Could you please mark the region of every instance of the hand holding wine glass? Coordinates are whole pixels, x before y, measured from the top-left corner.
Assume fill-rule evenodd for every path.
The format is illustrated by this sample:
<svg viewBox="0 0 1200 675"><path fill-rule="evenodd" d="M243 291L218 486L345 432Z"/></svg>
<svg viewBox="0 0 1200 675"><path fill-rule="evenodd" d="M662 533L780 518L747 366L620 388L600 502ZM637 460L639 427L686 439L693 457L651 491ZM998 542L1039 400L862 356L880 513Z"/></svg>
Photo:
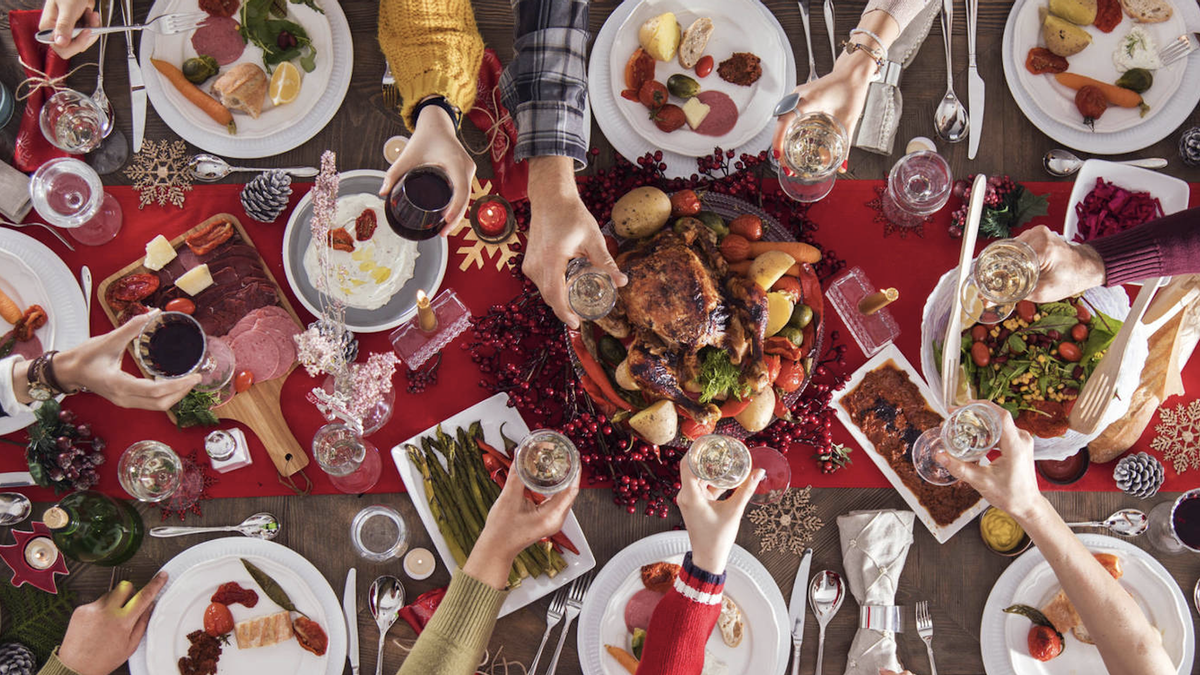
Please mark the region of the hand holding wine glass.
<svg viewBox="0 0 1200 675"><path fill-rule="evenodd" d="M155 600L169 578L165 572L160 572L139 592L135 594L131 582L123 581L110 591L93 602L78 607L73 613L57 658L65 666L80 675L107 675L122 665L134 652L145 633Z"/></svg>
<svg viewBox="0 0 1200 675"><path fill-rule="evenodd" d="M1106 277L1105 264L1095 249L1085 244L1072 244L1042 224L1020 233L1016 238L1030 247L1036 254L1039 271L1037 284L1027 299L1036 302L1052 302L1079 294L1091 288L1104 285Z"/></svg>
<svg viewBox="0 0 1200 675"><path fill-rule="evenodd" d="M757 469L750 473L727 500L719 500L728 489L715 487L697 477L686 460L680 463L681 487L677 497L677 503L688 531L692 549L692 560L695 565L710 573L718 575L723 573L738 532L742 515L758 485L765 475L765 471Z"/></svg>
<svg viewBox="0 0 1200 675"><path fill-rule="evenodd" d="M430 177L431 187L444 190L448 187L450 195L442 200L443 195L430 195L431 200L441 202L436 209L426 207L427 211L439 211L442 215L443 226L439 228L430 227L431 234L427 237L416 237L397 232L408 238L429 238L438 234L446 235L451 227L462 219L467 209L476 168L474 161L458 140L454 123L447 112L436 106L427 106L420 113L412 136L398 158L389 168L379 194L388 202L388 212L393 198L393 188L404 182L410 172L431 168L439 170ZM441 184L432 185L435 181Z"/></svg>

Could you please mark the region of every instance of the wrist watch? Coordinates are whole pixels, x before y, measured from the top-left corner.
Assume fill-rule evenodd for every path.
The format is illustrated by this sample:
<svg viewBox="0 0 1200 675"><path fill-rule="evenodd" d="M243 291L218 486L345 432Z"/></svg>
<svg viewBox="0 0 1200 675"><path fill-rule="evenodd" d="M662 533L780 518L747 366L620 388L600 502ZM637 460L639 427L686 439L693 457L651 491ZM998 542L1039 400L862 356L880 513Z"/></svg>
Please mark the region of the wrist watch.
<svg viewBox="0 0 1200 675"><path fill-rule="evenodd" d="M27 370L26 375L28 382L28 395L35 401L44 402L58 395L70 395L82 391L66 392L53 372L53 360L58 351L49 351L39 356L31 362Z"/></svg>
<svg viewBox="0 0 1200 675"><path fill-rule="evenodd" d="M450 103L444 96L438 95L434 95L425 98L416 104L412 113L413 124L415 125L421 113L425 107L432 106L440 107L448 113L456 129L460 127L462 116L462 111L456 106Z"/></svg>

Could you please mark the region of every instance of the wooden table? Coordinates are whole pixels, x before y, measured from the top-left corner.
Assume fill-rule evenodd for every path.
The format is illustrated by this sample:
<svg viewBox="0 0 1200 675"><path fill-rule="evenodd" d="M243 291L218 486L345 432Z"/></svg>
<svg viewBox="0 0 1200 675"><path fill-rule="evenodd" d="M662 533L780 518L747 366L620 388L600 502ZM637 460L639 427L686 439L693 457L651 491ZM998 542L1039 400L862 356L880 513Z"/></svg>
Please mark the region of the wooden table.
<svg viewBox="0 0 1200 675"><path fill-rule="evenodd" d="M226 499L203 503L205 519L188 518L190 524L231 524L256 511L272 511L284 524L278 541L304 555L325 573L339 597L347 568L359 567L359 621L363 673L373 672L376 629L366 608L365 591L376 574L401 572L399 564L381 565L358 560L349 545L348 524L354 513L368 504L381 503L400 509L412 529L411 546L431 546L406 495ZM896 602L907 605L929 599L935 621L935 647L941 674L982 673L978 634L986 594L1010 560L988 553L973 526L941 546L918 524ZM382 106L379 83L385 62L375 43L376 2L355 0L343 3L355 40L355 72L345 103L332 122L310 142L290 152L258 162L264 166L316 165L323 149L336 149L342 168L384 168L380 149L385 138L403 131L399 119ZM1010 174L1019 180L1046 179L1039 158L1057 144L1028 123L1005 87L999 52L1009 2L982 0L979 19L979 61L989 97L979 158L968 164L966 143L942 147L956 176L978 171ZM629 543L679 524L678 516L665 520L628 515L612 506L608 490L585 490L574 507L600 564ZM897 146L914 135L931 136L933 110L944 91L944 61L937 27L903 79L904 113ZM854 509L906 508L900 497L891 489L818 489L812 494L826 525L816 536L814 568L842 569L835 517ZM505 656L528 664L538 643L548 598L499 622L490 644L493 651L503 645ZM1049 498L1068 519L1097 519L1128 505L1147 509L1151 505L1117 493L1052 493ZM507 1L476 0L477 19L484 38L506 61L511 53L512 23ZM122 572L138 585L147 581L161 564L200 538L149 540ZM107 87L122 131L131 136L123 40L111 43L106 63ZM848 602L829 627L825 672L842 673L856 623L856 608ZM799 12L792 2L766 1L790 35L801 73L807 72ZM67 580L83 602L108 590L110 570L84 566ZM1168 157L1172 174L1191 181L1200 181L1200 169L1184 167L1177 157L1178 129L1161 142L1135 155ZM788 597L799 560L796 555L773 553L759 556ZM1174 556L1162 560L1188 595L1200 575L1200 556ZM959 5L953 34L957 89L965 97L966 50L964 8ZM880 178L895 159L857 151L852 154L853 173L860 178ZM917 673L929 672L921 641L912 630L900 637L900 659ZM0 78L12 86L22 79L9 30L0 31L0 44L7 55L0 64ZM819 11L813 21L818 73L831 68ZM808 620L800 672L812 673L815 661L816 622ZM405 583L409 598L449 580L441 566L429 581ZM838 24L844 31L854 24L864 3L839 3ZM559 672L566 675L580 672L573 635L565 648ZM146 137L150 139L175 138L150 107ZM594 36L616 2L593 2L590 26ZM591 142L602 151L595 165L608 166L614 154L596 127ZM11 157L17 122L0 131L0 156ZM389 673L402 662L402 648L389 642L384 659ZM737 541L753 552L759 547L748 523ZM3 9L36 8L37 0L5 0ZM391 631L392 638L409 642L414 635L402 623ZM91 71L72 80L82 90L91 91ZM136 0L134 14L144 17L150 2ZM114 185L128 182L121 174L104 178ZM1184 128L1200 122L1200 113L1194 112ZM466 124L473 142L481 138ZM481 176L490 174L489 166L480 166ZM1153 503L1174 497L1161 494ZM158 516L148 513L149 526Z"/></svg>

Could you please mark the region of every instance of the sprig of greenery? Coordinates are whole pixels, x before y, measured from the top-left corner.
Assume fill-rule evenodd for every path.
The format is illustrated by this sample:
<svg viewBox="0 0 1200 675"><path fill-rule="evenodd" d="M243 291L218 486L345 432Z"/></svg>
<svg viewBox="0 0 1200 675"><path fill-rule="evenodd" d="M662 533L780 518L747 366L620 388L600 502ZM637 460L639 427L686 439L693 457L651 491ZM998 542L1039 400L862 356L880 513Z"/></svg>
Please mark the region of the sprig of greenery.
<svg viewBox="0 0 1200 675"><path fill-rule="evenodd" d="M197 426L217 426L219 422L218 417L210 410L216 403L216 397L210 393L192 390L181 401L170 409L176 418L176 423L179 429Z"/></svg>
<svg viewBox="0 0 1200 675"><path fill-rule="evenodd" d="M728 352L721 349L708 349L705 353L698 380L702 389L699 400L703 404L718 398L731 395L740 400L749 393L749 386L742 381L740 370L731 363Z"/></svg>

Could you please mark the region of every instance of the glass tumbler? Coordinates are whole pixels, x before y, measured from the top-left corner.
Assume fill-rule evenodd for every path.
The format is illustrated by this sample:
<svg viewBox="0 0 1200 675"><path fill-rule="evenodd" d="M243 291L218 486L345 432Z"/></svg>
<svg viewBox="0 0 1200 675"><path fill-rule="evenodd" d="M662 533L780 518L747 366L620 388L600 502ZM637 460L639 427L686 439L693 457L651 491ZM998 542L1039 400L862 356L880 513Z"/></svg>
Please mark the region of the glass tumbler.
<svg viewBox="0 0 1200 675"><path fill-rule="evenodd" d="M1153 548L1164 553L1173 554L1188 552L1200 553L1200 489L1194 489L1182 494L1174 501L1160 503L1151 510L1148 516L1149 524L1147 536Z"/></svg>
<svg viewBox="0 0 1200 675"><path fill-rule="evenodd" d="M532 432L521 441L514 451L513 468L526 487L535 492L545 495L551 495L568 488L580 470L581 462L577 448L569 438L562 434L552 430L541 429Z"/></svg>
<svg viewBox="0 0 1200 675"><path fill-rule="evenodd" d="M783 140L778 176L783 191L796 201L805 202L815 202L824 198L833 188L837 174L848 156L850 141L847 131L838 120L823 112L811 112L796 117L786 129Z"/></svg>
<svg viewBox="0 0 1200 675"><path fill-rule="evenodd" d="M373 505L360 510L351 522L350 529L352 546L358 555L365 559L376 562L383 562L403 556L408 546L408 528L402 516L394 509L380 505Z"/></svg>
<svg viewBox="0 0 1200 675"><path fill-rule="evenodd" d="M751 452L744 443L735 438L719 434L706 434L695 440L685 456L693 475L719 489L732 489L740 485L750 474L753 460Z"/></svg>
<svg viewBox="0 0 1200 675"><path fill-rule="evenodd" d="M133 444L125 450L118 462L118 479L123 489L137 500L150 503L160 502L170 497L179 489L182 478L183 465L181 460L172 448L161 442L150 440L143 440Z"/></svg>
<svg viewBox="0 0 1200 675"><path fill-rule="evenodd" d="M606 316L615 306L617 298L617 291L608 273L604 270L590 263L588 258L574 258L568 263L567 278L568 304L581 319L594 321Z"/></svg>
<svg viewBox="0 0 1200 675"><path fill-rule="evenodd" d="M116 199L104 192L100 177L93 168L76 158L55 158L42 165L30 179L31 202L37 213L51 225L66 229L76 241L86 245L97 246L112 240L122 227L122 210Z"/></svg>
<svg viewBox="0 0 1200 675"><path fill-rule="evenodd" d="M914 443L910 452L915 471L926 482L936 485L951 485L959 481L947 469L935 461L934 457L938 450L943 449L951 456L965 462L975 462L984 457L999 441L1002 420L998 417L1000 413L988 405L980 403L971 403L954 411L941 426L927 429Z"/></svg>
<svg viewBox="0 0 1200 675"><path fill-rule="evenodd" d="M922 224L926 218L941 209L947 202L951 194L953 182L948 162L938 153L926 150L911 153L898 160L889 173L887 187L882 200L883 212L890 221L900 227L913 228Z"/></svg>
<svg viewBox="0 0 1200 675"><path fill-rule="evenodd" d="M333 485L339 490L348 494L359 494L367 492L377 483L382 471L382 462L377 448L354 432L353 428L341 423L329 423L317 430L312 442L312 452L322 470L328 474Z"/></svg>

